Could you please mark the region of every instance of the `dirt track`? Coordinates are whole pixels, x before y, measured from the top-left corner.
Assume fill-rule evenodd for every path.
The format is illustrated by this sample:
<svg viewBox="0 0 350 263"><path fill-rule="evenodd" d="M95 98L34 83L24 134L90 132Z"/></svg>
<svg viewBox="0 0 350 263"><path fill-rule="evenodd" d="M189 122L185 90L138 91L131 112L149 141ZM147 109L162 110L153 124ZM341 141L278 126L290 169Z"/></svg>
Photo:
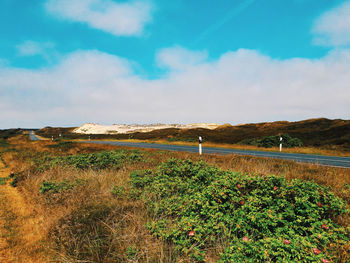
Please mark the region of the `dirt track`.
<svg viewBox="0 0 350 263"><path fill-rule="evenodd" d="M36 216L32 211L32 209L28 209L28 205L22 196L19 190L9 185L10 179L4 185L0 185L0 262L17 263L25 262L34 263L49 262L41 256L38 257L38 250L42 250L40 243L43 237L40 234L40 225L43 221L43 219ZM5 178L9 176L12 167L7 167L0 159L0 178Z"/></svg>

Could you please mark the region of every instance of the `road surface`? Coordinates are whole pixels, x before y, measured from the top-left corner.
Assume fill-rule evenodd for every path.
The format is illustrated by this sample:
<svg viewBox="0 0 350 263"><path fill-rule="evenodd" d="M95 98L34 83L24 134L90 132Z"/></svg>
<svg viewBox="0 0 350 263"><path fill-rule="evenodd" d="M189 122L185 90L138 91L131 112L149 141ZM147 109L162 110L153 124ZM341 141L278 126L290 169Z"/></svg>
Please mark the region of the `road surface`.
<svg viewBox="0 0 350 263"><path fill-rule="evenodd" d="M30 131L30 135L29 133L30 138L32 141L36 141L40 140L36 135L35 137L34 131Z"/></svg>

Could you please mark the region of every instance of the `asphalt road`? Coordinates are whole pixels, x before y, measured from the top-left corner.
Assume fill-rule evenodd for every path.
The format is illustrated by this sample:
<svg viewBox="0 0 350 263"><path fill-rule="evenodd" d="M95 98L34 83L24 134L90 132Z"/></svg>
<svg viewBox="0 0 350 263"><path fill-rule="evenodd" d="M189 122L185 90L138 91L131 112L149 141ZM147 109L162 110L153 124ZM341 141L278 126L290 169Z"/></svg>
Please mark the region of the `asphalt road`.
<svg viewBox="0 0 350 263"><path fill-rule="evenodd" d="M36 141L40 140L36 135L35 137L34 131L30 131L30 135L29 133L30 138L32 141Z"/></svg>
<svg viewBox="0 0 350 263"><path fill-rule="evenodd" d="M205 144L203 144L203 153L208 154L234 154L254 156L260 157L280 159L290 160L298 162L306 163L310 163L329 166L333 166L346 168L350 168L350 157L345 157L327 156L321 155L299 154L259 151L248 150L232 149L209 147L205 147ZM108 144L112 145L155 149L175 151L198 152L198 147L196 146L173 145L150 143L121 142L112 141L84 141L85 143Z"/></svg>

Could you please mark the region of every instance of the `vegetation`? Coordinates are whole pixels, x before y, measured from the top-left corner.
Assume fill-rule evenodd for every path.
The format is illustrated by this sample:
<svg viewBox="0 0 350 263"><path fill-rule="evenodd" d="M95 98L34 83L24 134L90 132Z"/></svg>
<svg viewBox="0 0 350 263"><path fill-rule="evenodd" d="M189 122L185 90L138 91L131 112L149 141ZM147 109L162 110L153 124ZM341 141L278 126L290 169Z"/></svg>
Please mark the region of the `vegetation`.
<svg viewBox="0 0 350 263"><path fill-rule="evenodd" d="M0 130L0 147L2 143L6 143L5 139L6 141L9 138L16 136L20 134L22 134L22 130L20 129L7 129L3 130Z"/></svg>
<svg viewBox="0 0 350 263"><path fill-rule="evenodd" d="M151 150L136 150L106 145L95 145L79 143L58 143L50 141L31 142L22 137L8 139L10 150L2 155L8 166L3 174L8 178L11 170L17 179L17 188L0 186L0 203L7 206L0 206L0 214L16 213L5 229L1 221L0 229L9 245L5 248L5 255L14 255L18 262L202 262L337 262L349 262L349 230L350 178L348 169L294 163L289 161L242 156L226 156L204 155L200 157L196 154ZM4 258L5 262L11 262L12 258Z"/></svg>
<svg viewBox="0 0 350 263"><path fill-rule="evenodd" d="M240 142L241 144L258 146L259 147L271 148L272 147L278 147L281 142L280 139L282 136L282 141L283 147L288 148L295 147L299 147L303 146L303 144L301 140L297 138L293 138L291 137L287 134L283 134L280 136L266 136L260 139L252 138L254 139L247 139Z"/></svg>
<svg viewBox="0 0 350 263"><path fill-rule="evenodd" d="M0 185L2 185L6 184L6 182L10 179L7 177L1 177L0 180Z"/></svg>
<svg viewBox="0 0 350 263"><path fill-rule="evenodd" d="M142 157L141 153L137 150L132 151L120 150L115 150L113 151L107 151L95 153L63 156L52 156L48 155L43 158L35 158L34 162L39 165L38 169L42 170L59 165L64 166L62 165L70 166L75 168L84 169L89 169L87 168L98 170L96 169L113 168L119 168L126 162L131 163L129 162L141 161ZM62 146L66 148L66 145Z"/></svg>
<svg viewBox="0 0 350 263"><path fill-rule="evenodd" d="M156 171L148 170L133 172L131 176L133 186L147 203L152 219L148 226L151 232L160 238L171 241L175 244L177 249L197 260L202 261L205 257L205 250L209 247L216 247L219 243L224 249L220 262L319 262L323 258L334 259L334 248L328 247L333 243L343 246L349 241L346 230L335 223L332 219L346 212L345 203L326 188L312 182L305 182L298 180L287 181L283 177L269 176L252 176L220 170L201 161L195 163L190 160L179 160L173 159L161 165ZM313 248L319 249L320 253L314 253Z"/></svg>
<svg viewBox="0 0 350 263"><path fill-rule="evenodd" d="M67 151L68 150L69 150L75 147L76 146L76 142L68 141L59 141L57 144L47 145L48 148L55 148Z"/></svg>
<svg viewBox="0 0 350 263"><path fill-rule="evenodd" d="M62 182L49 181L45 182L42 183L39 189L39 192L43 194L48 193L56 193L65 192L71 190L75 187L84 185L87 181L88 180L77 179L73 182L68 181L70 180L66 180Z"/></svg>

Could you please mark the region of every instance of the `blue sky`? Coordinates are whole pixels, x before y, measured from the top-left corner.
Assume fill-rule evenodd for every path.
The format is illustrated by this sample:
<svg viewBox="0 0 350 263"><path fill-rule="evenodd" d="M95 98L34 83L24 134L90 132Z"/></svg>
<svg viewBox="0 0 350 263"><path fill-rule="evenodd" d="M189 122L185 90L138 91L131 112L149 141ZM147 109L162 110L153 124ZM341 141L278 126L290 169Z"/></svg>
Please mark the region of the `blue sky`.
<svg viewBox="0 0 350 263"><path fill-rule="evenodd" d="M77 126L87 122L95 122L103 124L122 123L142 123L159 122L168 123L211 122L236 124L241 123L281 120L292 121L317 117L350 119L350 55L350 1L332 0L223 0L214 2L209 0L178 1L158 0L121 1L109 0L1 0L0 7L0 128L18 127Z"/></svg>

